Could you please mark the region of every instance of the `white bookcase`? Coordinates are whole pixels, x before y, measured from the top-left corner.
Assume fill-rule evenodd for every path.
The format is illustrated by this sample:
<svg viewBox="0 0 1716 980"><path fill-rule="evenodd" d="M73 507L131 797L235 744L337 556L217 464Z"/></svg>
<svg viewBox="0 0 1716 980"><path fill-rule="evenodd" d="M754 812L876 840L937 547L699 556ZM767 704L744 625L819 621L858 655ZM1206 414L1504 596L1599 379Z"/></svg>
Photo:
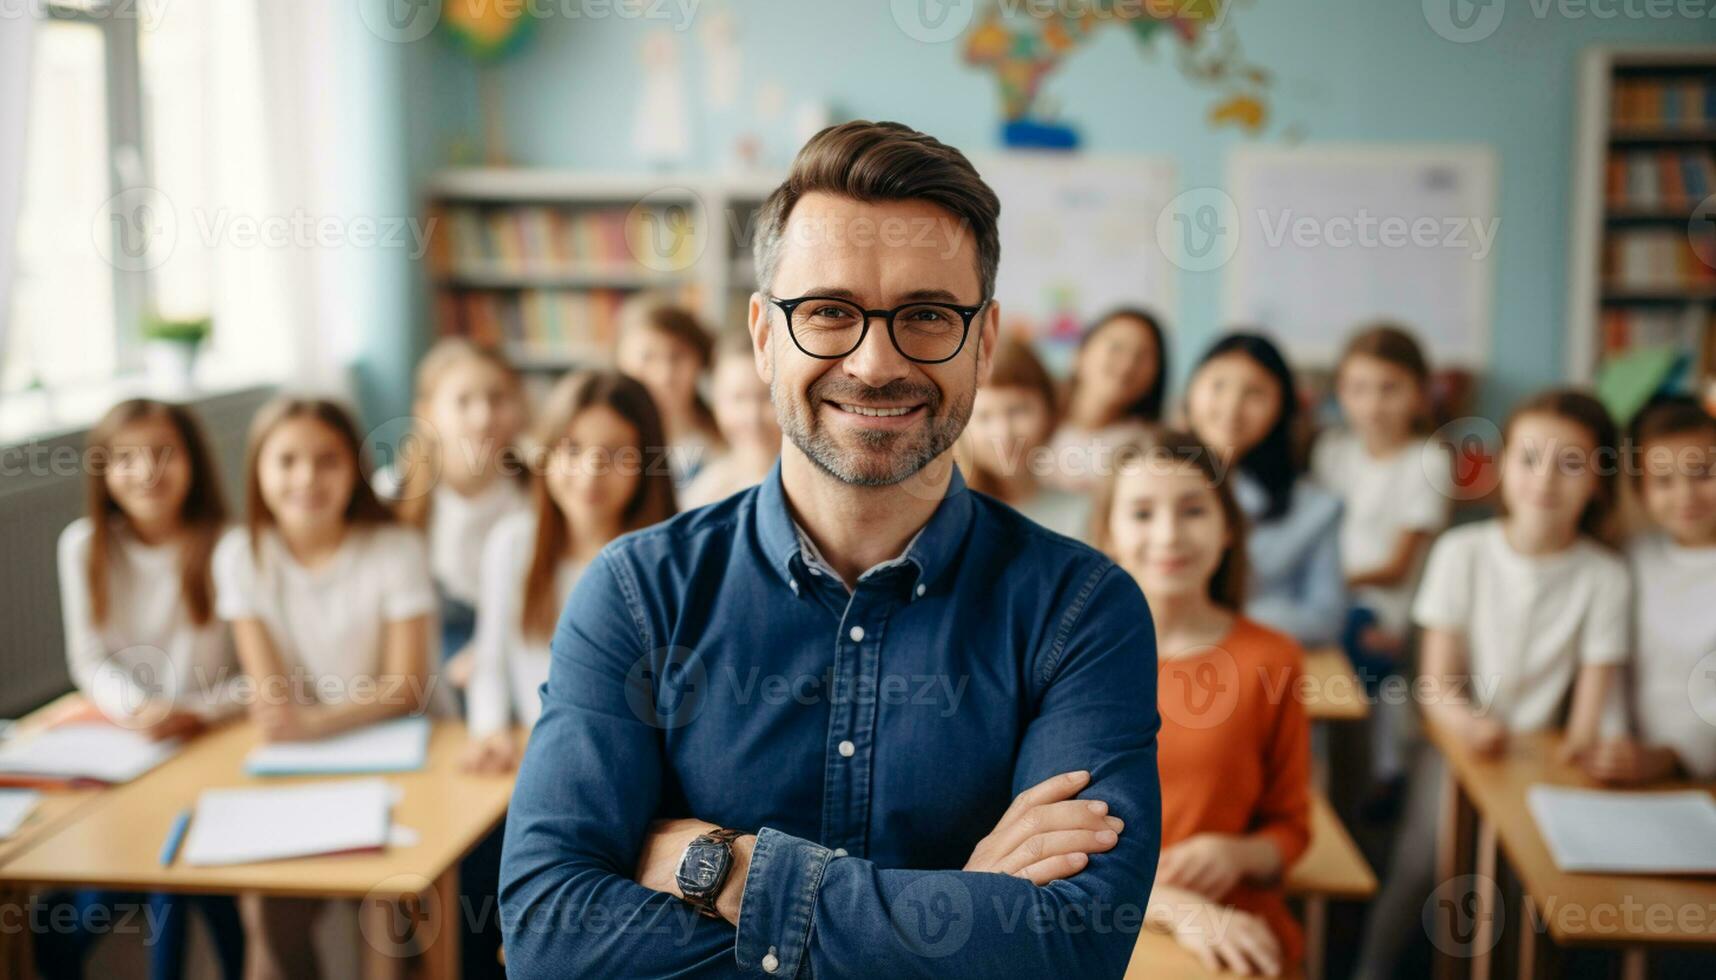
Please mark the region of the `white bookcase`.
<svg viewBox="0 0 1716 980"><path fill-rule="evenodd" d="M1706 393L1716 374L1716 223L1700 220L1716 209L1716 46L1695 47L1601 47L1585 51L1580 70L1570 222L1568 329L1568 375L1576 381L1590 382L1607 359L1642 346L1677 344L1689 353L1695 386Z"/></svg>
<svg viewBox="0 0 1716 980"><path fill-rule="evenodd" d="M436 334L462 334L502 348L523 370L557 372L576 365L605 363L611 355L617 310L627 297L648 289L694 308L713 332L743 327L745 305L754 286L750 248L756 210L780 180L778 176L618 175L542 169L477 168L441 171L424 188L424 210L434 222L429 257L431 308Z"/></svg>

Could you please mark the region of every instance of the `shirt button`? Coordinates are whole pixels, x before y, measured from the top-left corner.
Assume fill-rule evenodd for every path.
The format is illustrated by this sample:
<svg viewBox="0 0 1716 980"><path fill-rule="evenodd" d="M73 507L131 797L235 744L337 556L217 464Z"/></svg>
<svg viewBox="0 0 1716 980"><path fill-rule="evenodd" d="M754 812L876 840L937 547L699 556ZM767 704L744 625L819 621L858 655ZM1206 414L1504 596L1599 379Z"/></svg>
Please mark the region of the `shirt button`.
<svg viewBox="0 0 1716 980"><path fill-rule="evenodd" d="M864 629L860 626L853 626L849 632L850 639L854 642L861 642L865 635Z"/></svg>
<svg viewBox="0 0 1716 980"><path fill-rule="evenodd" d="M845 857L848 853L846 849L842 848L835 848L832 853L834 857Z"/></svg>
<svg viewBox="0 0 1716 980"><path fill-rule="evenodd" d="M765 972L772 974L778 970L780 963L774 951L776 947L770 947L770 952L765 955L761 961L761 965Z"/></svg>
<svg viewBox="0 0 1716 980"><path fill-rule="evenodd" d="M923 596L926 592L926 586L923 584L918 584L915 591L917 596Z"/></svg>
<svg viewBox="0 0 1716 980"><path fill-rule="evenodd" d="M800 588L799 584L796 579L790 579L789 582L791 589L797 594Z"/></svg>
<svg viewBox="0 0 1716 980"><path fill-rule="evenodd" d="M849 758L855 754L855 746L853 742L849 740L842 740L838 746L838 750L841 756Z"/></svg>
<svg viewBox="0 0 1716 980"><path fill-rule="evenodd" d="M821 569L814 565L810 565L809 570L812 575L818 575L818 576L822 574Z"/></svg>

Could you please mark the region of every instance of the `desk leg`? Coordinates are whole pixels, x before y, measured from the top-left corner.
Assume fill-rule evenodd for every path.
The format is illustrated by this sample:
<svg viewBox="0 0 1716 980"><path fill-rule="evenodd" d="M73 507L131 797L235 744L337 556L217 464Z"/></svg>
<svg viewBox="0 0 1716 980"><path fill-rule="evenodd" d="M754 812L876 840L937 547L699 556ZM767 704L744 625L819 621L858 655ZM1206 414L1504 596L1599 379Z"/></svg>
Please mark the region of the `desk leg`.
<svg viewBox="0 0 1716 980"><path fill-rule="evenodd" d="M1476 890L1477 921L1471 951L1471 980L1489 980L1491 974L1492 952L1498 940L1495 934L1498 892L1498 841L1494 823L1487 820L1479 820L1475 872L1481 885ZM1491 883L1486 887L1481 882Z"/></svg>
<svg viewBox="0 0 1716 980"><path fill-rule="evenodd" d="M437 904L441 911L442 923L436 938L422 953L422 980L458 980L461 972L461 932L464 922L459 905L458 868L456 864L435 880L433 887Z"/></svg>
<svg viewBox="0 0 1716 980"><path fill-rule="evenodd" d="M1621 972L1622 980L1646 980L1648 973L1648 954L1645 948L1641 946L1631 946L1623 949L1621 953Z"/></svg>
<svg viewBox="0 0 1716 980"><path fill-rule="evenodd" d="M1451 767L1445 761L1439 760L1442 768L1442 781L1436 845L1436 884L1452 880L1471 865L1475 818L1475 812L1464 795ZM1464 973L1462 959L1446 952L1460 946L1453 934L1454 922L1452 916L1446 916L1440 937L1432 937L1439 952L1433 958L1433 980L1458 980Z"/></svg>
<svg viewBox="0 0 1716 980"><path fill-rule="evenodd" d="M1522 893L1519 906L1518 932L1520 937L1517 957L1517 974L1520 980L1539 980L1555 974L1555 954L1552 942L1537 927L1536 913L1530 895Z"/></svg>
<svg viewBox="0 0 1716 980"><path fill-rule="evenodd" d="M34 968L32 938L29 928L0 929L0 976L15 977L21 980L33 980L36 975ZM28 922L30 892L26 890L0 887L0 908L18 911L18 921Z"/></svg>
<svg viewBox="0 0 1716 980"><path fill-rule="evenodd" d="M1312 895L1305 898L1303 905L1305 924L1305 980L1322 980L1325 971L1327 931L1327 899L1322 896Z"/></svg>

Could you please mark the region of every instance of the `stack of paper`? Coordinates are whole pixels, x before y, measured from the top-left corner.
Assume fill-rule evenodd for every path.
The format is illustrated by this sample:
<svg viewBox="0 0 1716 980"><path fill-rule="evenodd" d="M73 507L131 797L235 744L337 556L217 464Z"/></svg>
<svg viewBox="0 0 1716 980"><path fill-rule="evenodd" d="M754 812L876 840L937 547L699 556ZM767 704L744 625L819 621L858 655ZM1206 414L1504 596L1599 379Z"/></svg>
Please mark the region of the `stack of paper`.
<svg viewBox="0 0 1716 980"><path fill-rule="evenodd" d="M271 743L257 747L247 758L244 769L251 775L348 774L401 772L419 770L426 764L430 724L426 717L410 717L392 720L316 741Z"/></svg>
<svg viewBox="0 0 1716 980"><path fill-rule="evenodd" d="M1716 874L1716 798L1703 791L1623 792L1536 785L1528 789L1528 805L1559 869L1571 872L1655 874Z"/></svg>
<svg viewBox="0 0 1716 980"><path fill-rule="evenodd" d="M184 847L185 863L200 866L232 865L347 852L380 850L388 842L394 793L385 781L373 779L308 784L281 788L206 790L200 795Z"/></svg>
<svg viewBox="0 0 1716 980"><path fill-rule="evenodd" d="M181 746L177 739L153 741L139 733L105 723L63 725L48 729L32 737L9 741L0 747L0 780L12 782L85 780L113 784L126 782L152 769L173 756Z"/></svg>
<svg viewBox="0 0 1716 980"><path fill-rule="evenodd" d="M16 832L38 803L40 794L34 790L12 789L0 789L0 840L5 840Z"/></svg>

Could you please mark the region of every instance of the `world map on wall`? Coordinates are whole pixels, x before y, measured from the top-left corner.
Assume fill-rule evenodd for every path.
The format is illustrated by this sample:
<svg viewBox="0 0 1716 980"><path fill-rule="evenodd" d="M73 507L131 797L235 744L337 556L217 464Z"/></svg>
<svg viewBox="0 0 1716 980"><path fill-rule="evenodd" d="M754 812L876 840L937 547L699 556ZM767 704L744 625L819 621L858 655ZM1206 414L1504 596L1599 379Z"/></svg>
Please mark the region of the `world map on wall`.
<svg viewBox="0 0 1716 980"><path fill-rule="evenodd" d="M1243 57L1233 21L1233 0L1062 0L1049 4L1030 0L992 0L972 22L966 34L963 55L966 63L991 70L997 79L1005 123L1004 138L1009 145L1074 146L1078 133L1056 118L1042 96L1043 82L1100 31L1129 30L1146 53L1168 45L1180 75L1217 93L1206 118L1214 126L1232 126L1253 134L1262 131L1269 121L1269 73Z"/></svg>

